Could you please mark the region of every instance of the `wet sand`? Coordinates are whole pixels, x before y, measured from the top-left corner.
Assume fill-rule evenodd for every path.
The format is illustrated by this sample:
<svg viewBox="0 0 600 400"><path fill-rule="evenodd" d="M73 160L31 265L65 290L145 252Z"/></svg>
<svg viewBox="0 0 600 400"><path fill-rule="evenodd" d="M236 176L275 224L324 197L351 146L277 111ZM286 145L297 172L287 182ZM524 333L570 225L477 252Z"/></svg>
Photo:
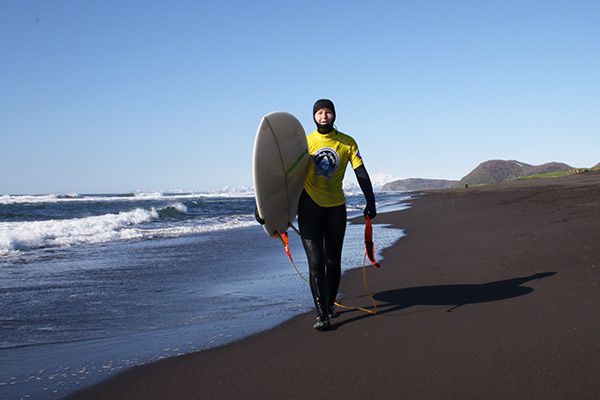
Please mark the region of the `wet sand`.
<svg viewBox="0 0 600 400"><path fill-rule="evenodd" d="M376 223L389 223L405 229L407 236L385 251L381 270L368 269L369 286L378 303L378 315L373 316L356 311L343 311L328 332L313 331L314 314L301 315L273 329L226 346L135 368L71 397L79 399L299 399L326 398L355 399L600 399L600 188L600 173L588 173L562 178L515 182L487 187L428 192L415 200L411 209L377 216ZM369 307L370 302L362 287L362 271L358 269L345 274L342 280L344 303Z"/></svg>

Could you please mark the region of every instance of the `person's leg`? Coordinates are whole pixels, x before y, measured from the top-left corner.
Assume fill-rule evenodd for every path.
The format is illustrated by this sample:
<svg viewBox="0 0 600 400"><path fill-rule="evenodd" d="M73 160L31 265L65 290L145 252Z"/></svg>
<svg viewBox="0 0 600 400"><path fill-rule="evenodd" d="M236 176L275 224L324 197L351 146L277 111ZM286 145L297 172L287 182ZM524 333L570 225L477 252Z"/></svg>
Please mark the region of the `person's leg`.
<svg viewBox="0 0 600 400"><path fill-rule="evenodd" d="M311 290L317 313L319 315L327 314L329 300L328 296L327 279L323 265L324 261L324 256L322 247L318 241L307 239L303 239L303 244L307 255L309 266L309 281Z"/></svg>
<svg viewBox="0 0 600 400"><path fill-rule="evenodd" d="M328 209L324 234L325 261L325 272L327 281L328 295L328 309L333 308L336 298L339 286L341 275L341 264L342 250L347 221L346 207L343 205Z"/></svg>
<svg viewBox="0 0 600 400"><path fill-rule="evenodd" d="M316 204L304 191L300 198L298 214L298 222L304 248L307 256L309 267L309 282L316 310L319 317L327 317L329 299L327 295L328 291L327 284L327 279L325 275L325 256L323 244L324 209Z"/></svg>

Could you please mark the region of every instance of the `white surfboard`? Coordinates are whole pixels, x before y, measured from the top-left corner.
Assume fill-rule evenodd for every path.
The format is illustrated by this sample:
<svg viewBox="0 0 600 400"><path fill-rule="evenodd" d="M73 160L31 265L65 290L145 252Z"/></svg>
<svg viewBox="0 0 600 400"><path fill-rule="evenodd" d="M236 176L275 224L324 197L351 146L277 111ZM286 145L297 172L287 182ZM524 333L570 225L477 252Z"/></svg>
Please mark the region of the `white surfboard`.
<svg viewBox="0 0 600 400"><path fill-rule="evenodd" d="M273 236L278 232L285 232L296 216L300 194L302 193L309 160L308 147L304 129L298 120L291 114L284 112L274 112L266 115L262 118L258 127L254 146L253 159L253 180L256 199L259 216L265 220L264 229L269 236Z"/></svg>

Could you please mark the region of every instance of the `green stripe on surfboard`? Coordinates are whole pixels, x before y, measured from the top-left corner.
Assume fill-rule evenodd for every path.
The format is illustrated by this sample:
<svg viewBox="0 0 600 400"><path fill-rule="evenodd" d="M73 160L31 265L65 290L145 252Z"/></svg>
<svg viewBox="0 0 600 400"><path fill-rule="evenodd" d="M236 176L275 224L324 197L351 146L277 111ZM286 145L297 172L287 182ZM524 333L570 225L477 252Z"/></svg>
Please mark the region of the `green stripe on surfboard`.
<svg viewBox="0 0 600 400"><path fill-rule="evenodd" d="M297 166L303 158L308 152L308 150L305 150L290 166L285 172L285 176L287 177L289 173L291 173Z"/></svg>

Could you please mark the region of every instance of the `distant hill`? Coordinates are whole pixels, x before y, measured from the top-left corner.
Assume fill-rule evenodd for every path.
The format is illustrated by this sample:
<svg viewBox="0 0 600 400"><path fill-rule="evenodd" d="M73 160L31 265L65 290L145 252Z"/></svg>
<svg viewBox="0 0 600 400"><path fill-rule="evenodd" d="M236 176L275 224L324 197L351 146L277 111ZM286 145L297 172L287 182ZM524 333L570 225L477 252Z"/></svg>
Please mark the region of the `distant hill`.
<svg viewBox="0 0 600 400"><path fill-rule="evenodd" d="M387 191L417 191L422 190L443 189L450 188L458 184L458 181L449 180L433 179L409 178L386 183L382 186L382 190Z"/></svg>
<svg viewBox="0 0 600 400"><path fill-rule="evenodd" d="M600 170L600 162L593 167L592 166L592 170Z"/></svg>
<svg viewBox="0 0 600 400"><path fill-rule="evenodd" d="M552 162L536 166L513 160L490 160L482 163L467 175L461 179L459 185L463 186L466 184L492 184L519 177L546 173L567 171L574 168L564 163Z"/></svg>

